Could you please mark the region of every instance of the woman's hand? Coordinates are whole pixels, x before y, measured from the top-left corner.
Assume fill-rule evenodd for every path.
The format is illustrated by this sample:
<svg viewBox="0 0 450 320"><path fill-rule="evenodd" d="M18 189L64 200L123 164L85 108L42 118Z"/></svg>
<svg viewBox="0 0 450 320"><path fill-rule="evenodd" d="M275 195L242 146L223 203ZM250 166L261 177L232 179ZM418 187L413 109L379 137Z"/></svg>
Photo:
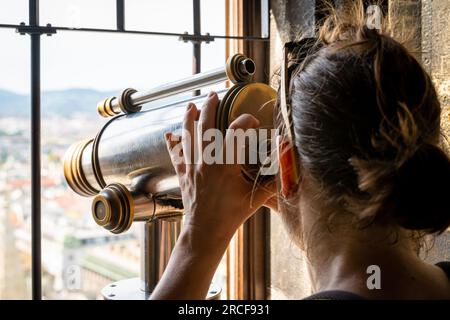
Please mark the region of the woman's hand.
<svg viewBox="0 0 450 320"><path fill-rule="evenodd" d="M181 140L170 133L166 134L167 145L179 180L186 217L185 228L191 228L197 230L209 241L217 237L226 241L230 239L240 225L268 200L275 195L275 184L258 186L244 178L241 169L241 164L236 163L228 164L213 163L207 164L201 161L194 163L194 154L201 160L205 157L199 157L210 143L216 143L225 160L227 151L233 148L235 156L243 146L237 144L232 130L242 129L243 131L256 129L259 125L259 121L254 117L248 114L242 115L230 124L223 141L202 142L202 134L209 129L214 129L216 121L216 114L219 101L216 93L211 92L200 113L194 104L189 104L183 123L183 132Z"/></svg>
<svg viewBox="0 0 450 320"><path fill-rule="evenodd" d="M202 153L209 144L199 140L194 129L198 127L198 132L203 132L215 126L216 113L219 101L216 93L211 93L208 98L200 113L194 104L190 104L186 112L183 124L183 133L181 139L170 133L166 134L167 145L177 174L179 179L185 211L185 222L162 278L152 294L150 299L205 299L212 278L232 236L240 225L268 200L273 204L275 197L275 184L254 189L254 185L243 177L240 164L195 163L193 155ZM250 115L242 115L231 124L229 128L248 130L257 128L259 124L258 120ZM223 152L234 138L228 131L218 152ZM236 146L235 151L242 146Z"/></svg>

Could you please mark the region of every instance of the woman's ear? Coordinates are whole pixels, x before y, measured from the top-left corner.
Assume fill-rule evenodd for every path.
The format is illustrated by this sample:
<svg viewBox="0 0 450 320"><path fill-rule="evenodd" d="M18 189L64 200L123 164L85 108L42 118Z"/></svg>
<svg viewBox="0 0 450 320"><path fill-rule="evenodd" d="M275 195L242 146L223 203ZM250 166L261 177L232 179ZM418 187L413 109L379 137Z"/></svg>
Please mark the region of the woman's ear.
<svg viewBox="0 0 450 320"><path fill-rule="evenodd" d="M277 146L280 175L281 193L284 198L287 198L293 194L297 190L299 182L299 178L298 165L296 160L295 151L291 143L279 136L277 138Z"/></svg>

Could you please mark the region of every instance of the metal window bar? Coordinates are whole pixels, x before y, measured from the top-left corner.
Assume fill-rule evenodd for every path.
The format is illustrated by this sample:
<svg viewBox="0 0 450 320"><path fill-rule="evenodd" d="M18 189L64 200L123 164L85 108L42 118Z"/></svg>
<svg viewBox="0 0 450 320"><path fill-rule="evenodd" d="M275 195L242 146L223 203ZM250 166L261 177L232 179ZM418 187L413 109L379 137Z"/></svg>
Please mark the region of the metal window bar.
<svg viewBox="0 0 450 320"><path fill-rule="evenodd" d="M32 33L31 35L31 168L31 191L32 195L31 204L31 224L32 241L31 245L32 255L32 296L33 300L41 300L42 296L41 265L41 164L40 135L41 131L40 124L40 101L40 33ZM39 25L39 0L29 0L29 23L30 27L35 27Z"/></svg>
<svg viewBox="0 0 450 320"><path fill-rule="evenodd" d="M259 41L266 42L270 41L269 37L249 36L237 36L215 35L208 34L196 36L194 34L184 33L162 32L153 31L131 30L123 29L125 30L101 28L79 28L59 26L53 26L49 24L46 26L36 26L34 30L43 34L55 33L58 31L71 32L90 32L105 33L128 34L161 36L174 37L184 41L191 41L212 42L216 39L254 41ZM23 32L29 32L30 26L26 26L25 24L18 25L12 24L0 24L0 28L5 28L16 29Z"/></svg>
<svg viewBox="0 0 450 320"><path fill-rule="evenodd" d="M193 32L195 37L201 36L201 29L200 0L193 0ZM192 74L196 74L201 72L201 41L193 41L193 54L192 69L193 67ZM192 95L196 96L200 95L200 90L196 90Z"/></svg>
<svg viewBox="0 0 450 320"><path fill-rule="evenodd" d="M116 26L118 31L124 31L125 29L125 9L124 0L117 0L116 3Z"/></svg>
<svg viewBox="0 0 450 320"><path fill-rule="evenodd" d="M42 300L42 268L41 245L41 127L40 48L40 36L44 34L51 35L59 31L91 32L106 33L133 34L176 37L185 42L193 42L193 73L199 73L201 69L201 42L209 43L217 39L229 39L249 41L270 41L265 31L262 36L234 36L201 34L200 14L200 0L193 0L193 23L194 27L193 34L146 31L125 29L125 0L116 0L116 29L88 28L73 28L48 24L42 27L39 23L39 0L29 0L29 21L28 26L23 22L18 25L12 24L0 24L0 28L10 28L23 35L29 34L31 41L31 80L30 84L31 96L31 212L31 235L32 241L31 245L32 259L31 273L32 281L32 300ZM266 16L262 16L264 25L268 25L268 8L262 11ZM263 0L264 6L268 6L268 1ZM193 94L198 95L198 90Z"/></svg>

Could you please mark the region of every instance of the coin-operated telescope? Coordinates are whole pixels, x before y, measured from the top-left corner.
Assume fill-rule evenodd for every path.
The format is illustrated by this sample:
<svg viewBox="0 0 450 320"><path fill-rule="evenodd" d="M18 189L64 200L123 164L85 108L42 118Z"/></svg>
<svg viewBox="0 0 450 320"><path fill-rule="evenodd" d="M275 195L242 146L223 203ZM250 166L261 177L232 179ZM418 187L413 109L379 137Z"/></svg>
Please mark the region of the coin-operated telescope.
<svg viewBox="0 0 450 320"><path fill-rule="evenodd" d="M75 143L68 150L64 159L64 174L67 182L73 191L84 197L93 197L92 206L92 216L97 224L116 234L127 231L134 221L143 221L143 230L141 251L141 279L121 280L102 289L103 296L107 299L143 299L149 296L162 275L181 228L183 209L178 181L167 150L164 133L169 132L180 133L187 102L194 102L200 108L206 99L206 95L182 99L168 104L158 104L158 100L228 80L233 84L230 88L217 92L220 100L216 117L216 127L224 132L233 120L242 114L249 113L257 117L263 128L273 128L273 107L276 97L276 91L268 85L251 81L255 68L255 62L239 53L229 58L224 68L194 75L188 78L154 88L146 92L138 92L133 89L126 89L117 97L106 98L98 104L98 113L104 117L111 117L95 137ZM242 174L249 179L255 179L257 170L251 165L242 165ZM208 298L219 296L220 289L212 285ZM141 112L142 105L153 101L157 106Z"/></svg>

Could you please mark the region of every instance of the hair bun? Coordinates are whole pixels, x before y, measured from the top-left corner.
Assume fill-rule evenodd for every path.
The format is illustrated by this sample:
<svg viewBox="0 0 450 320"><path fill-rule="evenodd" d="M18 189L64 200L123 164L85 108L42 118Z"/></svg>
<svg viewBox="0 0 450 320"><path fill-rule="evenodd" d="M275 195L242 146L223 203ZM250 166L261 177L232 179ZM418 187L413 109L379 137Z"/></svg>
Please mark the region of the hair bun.
<svg viewBox="0 0 450 320"><path fill-rule="evenodd" d="M448 201L450 194L450 161L446 154L439 147L425 143L414 154L414 155L403 164L397 172L394 183L393 191L389 202L393 204L395 208L392 212L394 220L401 226L407 229L416 230L422 230L432 233L436 232L443 233L450 225L450 204Z"/></svg>

